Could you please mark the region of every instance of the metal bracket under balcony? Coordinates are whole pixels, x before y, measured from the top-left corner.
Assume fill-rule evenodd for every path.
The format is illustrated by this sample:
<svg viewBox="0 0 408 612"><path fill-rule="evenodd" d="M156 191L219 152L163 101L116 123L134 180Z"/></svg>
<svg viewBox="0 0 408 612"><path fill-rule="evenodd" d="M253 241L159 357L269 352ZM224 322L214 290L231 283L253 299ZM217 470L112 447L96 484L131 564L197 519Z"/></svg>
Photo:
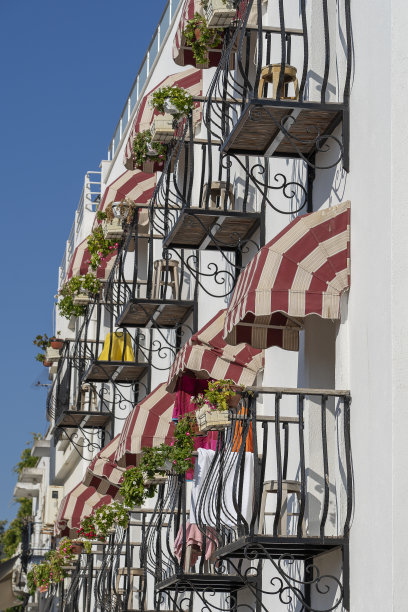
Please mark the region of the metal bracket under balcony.
<svg viewBox="0 0 408 612"><path fill-rule="evenodd" d="M61 413L60 418L56 421L55 426L57 428L77 428L79 427L87 429L98 428L104 428L110 420L112 415L108 412L66 410Z"/></svg>
<svg viewBox="0 0 408 612"><path fill-rule="evenodd" d="M151 327L168 328L172 328L183 323L194 309L195 302L191 300L157 299L135 298L127 302L116 322L117 327L143 327L147 328Z"/></svg>
<svg viewBox="0 0 408 612"><path fill-rule="evenodd" d="M253 554L257 559L264 558L280 559L284 555L290 555L292 558L300 560L309 560L323 553L340 548L349 542L347 539L340 537L306 537L300 538L296 536L278 537L263 535L248 535L240 538L228 545L218 548L215 554L219 559L236 558L248 558Z"/></svg>
<svg viewBox="0 0 408 612"><path fill-rule="evenodd" d="M236 248L251 236L260 223L260 214L226 210L222 209L192 207L183 209L170 232L165 238L163 242L164 247L200 249L212 248L232 250Z"/></svg>
<svg viewBox="0 0 408 612"><path fill-rule="evenodd" d="M182 591L184 590L205 591L209 589L215 592L227 592L236 591L246 586L245 582L241 576L234 574L201 573L176 574L156 584L156 590L159 591L173 590Z"/></svg>
<svg viewBox="0 0 408 612"><path fill-rule="evenodd" d="M265 156L273 156L308 159L321 150L323 146L336 128L343 119L343 115L346 108L344 104L329 103L286 101L270 99L257 99L247 103L241 115L221 147L222 152L229 153Z"/></svg>
<svg viewBox="0 0 408 612"><path fill-rule="evenodd" d="M105 382L128 383L134 382L140 380L146 373L148 366L146 362L139 363L137 362L111 361L105 361L97 360L92 363L84 374L83 382Z"/></svg>

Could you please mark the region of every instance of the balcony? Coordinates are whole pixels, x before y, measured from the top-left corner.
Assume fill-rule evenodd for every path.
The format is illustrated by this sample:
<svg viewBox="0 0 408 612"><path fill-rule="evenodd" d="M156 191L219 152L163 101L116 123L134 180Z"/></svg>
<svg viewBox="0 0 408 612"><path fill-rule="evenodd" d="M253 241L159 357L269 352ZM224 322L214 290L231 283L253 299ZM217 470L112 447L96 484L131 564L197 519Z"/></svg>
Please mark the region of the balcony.
<svg viewBox="0 0 408 612"><path fill-rule="evenodd" d="M183 325L195 309L197 286L189 268L183 259L163 251L161 236L156 234L151 223L149 233L149 242L138 240L137 216L136 214L132 233L136 236L134 245L129 248L125 247L118 267L111 276L106 292L106 304L116 314L115 325L119 327L155 329L175 328Z"/></svg>
<svg viewBox="0 0 408 612"><path fill-rule="evenodd" d="M163 237L163 246L167 249L203 250L208 249L230 251L243 248L258 228L261 220L260 207L261 193L265 191L265 185L258 184L242 159L236 160L225 159L218 153L219 141L212 140L209 132L204 129L204 138L195 137L196 126L191 116L179 129L177 138L173 145L172 154L159 180L152 200L151 215L155 231ZM242 169L246 172L242 178Z"/></svg>
<svg viewBox="0 0 408 612"><path fill-rule="evenodd" d="M220 62L209 92L209 100L204 113L206 123L214 135L221 138L221 152L233 155L297 158L304 161L309 167L330 168L342 160L346 172L349 166L349 104L352 52L350 10L349 0L340 8L334 3L317 4L307 0L296 9L292 2L282 1L272 15L263 9L262 0L248 0ZM237 54L236 71L228 73L231 57ZM341 135L335 130L341 124Z"/></svg>
<svg viewBox="0 0 408 612"><path fill-rule="evenodd" d="M247 589L256 608L272 610L274 601L297 603L302 608L328 612L340 606L349 609L348 547L353 495L350 438L350 396L347 390L313 389L252 388L251 393L243 396L240 406L230 412L230 424L218 434L216 450L199 449L193 487L181 477L169 475L167 483L160 486L154 514L147 530L145 555L148 570L155 579L156 591L168 594L180 590L191 591L209 609L216 609L218 592L232 593L239 599L239 590ZM259 566L268 580L262 583ZM162 551L159 560L155 551ZM286 592L291 598L282 597Z"/></svg>

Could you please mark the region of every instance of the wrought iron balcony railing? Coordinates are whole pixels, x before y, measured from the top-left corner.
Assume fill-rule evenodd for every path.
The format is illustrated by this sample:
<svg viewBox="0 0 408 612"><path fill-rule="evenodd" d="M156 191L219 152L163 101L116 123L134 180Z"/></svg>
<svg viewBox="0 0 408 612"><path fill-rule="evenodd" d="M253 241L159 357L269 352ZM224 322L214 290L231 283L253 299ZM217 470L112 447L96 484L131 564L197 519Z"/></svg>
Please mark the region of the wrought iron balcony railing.
<svg viewBox="0 0 408 612"><path fill-rule="evenodd" d="M209 99L204 112L204 120L216 139L221 138L221 151L225 153L270 156L301 159L311 168L330 168L343 159L343 167L348 170L349 162L348 145L350 84L352 60L352 44L349 0L337 3L324 1L317 3L310 0L302 0L297 4L282 0L265 5L261 0L247 0L239 18L226 34L224 52L209 90ZM342 122L342 140L332 132Z"/></svg>
<svg viewBox="0 0 408 612"><path fill-rule="evenodd" d="M217 592L234 593L235 605L240 599L239 591L247 589L252 599L251 609L270 610L276 597L289 604L295 602L309 610L332 610L342 606L349 610L348 548L352 503L352 469L350 439L350 392L319 389L291 389L254 389L254 396L244 396L240 406L229 413L230 425L218 434L216 450L199 449L192 490L183 477L170 476L166 485L160 485L155 511L146 534L145 557L148 571L155 577L157 594L189 591L210 610L218 608ZM319 571L320 557L324 553L327 572Z"/></svg>

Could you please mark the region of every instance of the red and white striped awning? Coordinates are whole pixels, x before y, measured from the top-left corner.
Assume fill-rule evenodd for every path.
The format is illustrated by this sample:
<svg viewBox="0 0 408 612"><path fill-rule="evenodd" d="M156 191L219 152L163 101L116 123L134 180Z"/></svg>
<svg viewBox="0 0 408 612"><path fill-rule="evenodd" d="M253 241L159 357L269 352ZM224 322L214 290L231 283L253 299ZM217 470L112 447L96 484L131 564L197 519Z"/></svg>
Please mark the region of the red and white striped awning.
<svg viewBox="0 0 408 612"><path fill-rule="evenodd" d="M203 8L200 0L184 0L184 4L181 10L181 15L180 19L173 43L173 59L176 64L180 66L184 66L189 65L196 66L196 62L191 47L186 46L183 32L188 21L194 17L195 13L203 15ZM214 49L209 51L209 58L208 67L214 67L218 65L221 57L221 49Z"/></svg>
<svg viewBox="0 0 408 612"><path fill-rule="evenodd" d="M296 218L270 242L262 248L241 273L231 299L225 320L224 337L228 343L235 345L245 341L258 349L277 345L288 350L298 350L299 343L298 334L304 318L310 314L316 314L323 318L336 319L340 318L340 296L350 287L350 201L329 208Z"/></svg>
<svg viewBox="0 0 408 612"><path fill-rule="evenodd" d="M126 467L136 465L143 447L156 447L163 443L169 444L173 439L174 425L172 418L175 399L175 394L166 392L166 383L162 383L151 393L147 396L135 407L126 420L122 430L115 458L116 463L120 466Z"/></svg>
<svg viewBox="0 0 408 612"><path fill-rule="evenodd" d="M110 504L113 500L112 496L107 494L103 495L97 491L94 487L90 487L81 482L75 487L62 499L55 524L55 534L62 533L68 535L71 530L75 530L79 528L80 522L84 517L89 515L97 508L106 504Z"/></svg>
<svg viewBox="0 0 408 612"><path fill-rule="evenodd" d="M223 338L226 309L217 313L202 329L192 336L180 350L170 370L167 388L170 392L175 390L178 378L187 372L192 372L198 378L231 379L238 385L251 386L254 382L257 374L263 367L263 351L243 343L236 346L228 345Z"/></svg>
<svg viewBox="0 0 408 612"><path fill-rule="evenodd" d="M109 185L105 190L100 204L98 210L103 211L109 204L122 201L126 198L138 204L144 205L148 204L153 195L156 184L156 175L144 172L140 170L127 170Z"/></svg>
<svg viewBox="0 0 408 612"><path fill-rule="evenodd" d="M83 484L95 488L97 492L103 495L110 495L114 500L119 494L119 490L122 478L124 473L124 469L117 466L115 459L116 452L120 441L120 433L116 437L99 452L88 467L83 480Z"/></svg>
<svg viewBox="0 0 408 612"><path fill-rule="evenodd" d="M127 142L124 155L124 164L126 168L133 169L133 144L136 134L149 128L153 120L154 116L158 116L160 114L151 107L150 100L153 92L162 87L169 86L178 86L187 90L193 96L198 96L202 95L202 71L191 67L190 69L168 76L146 94L141 101L132 127ZM194 121L199 120L200 116L199 112L195 115ZM197 103L196 107L199 107L199 103Z"/></svg>
<svg viewBox="0 0 408 612"><path fill-rule="evenodd" d="M86 275L90 270L89 264L91 257L87 245L88 237L80 243L75 249L71 259L65 279L66 281L70 280L73 276ZM98 268L96 272L97 278L106 280L108 278L116 259L116 251L112 254L107 256Z"/></svg>

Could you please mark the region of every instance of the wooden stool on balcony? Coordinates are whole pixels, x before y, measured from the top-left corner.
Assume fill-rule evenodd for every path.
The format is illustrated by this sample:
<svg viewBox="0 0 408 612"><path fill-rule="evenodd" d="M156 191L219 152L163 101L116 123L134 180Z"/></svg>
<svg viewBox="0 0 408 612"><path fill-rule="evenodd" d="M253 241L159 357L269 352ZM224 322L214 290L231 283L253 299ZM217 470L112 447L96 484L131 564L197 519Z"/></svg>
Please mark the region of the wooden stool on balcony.
<svg viewBox="0 0 408 612"><path fill-rule="evenodd" d="M284 69L283 80L280 92L280 100L299 100L299 89L297 76L297 69L294 67L286 64ZM258 98L264 97L263 95L264 85L268 83L272 83L273 89L272 98L276 99L278 94L279 78L281 70L281 63L276 64L271 64L262 68L259 84L258 93ZM293 83L294 85L295 96L291 97L285 95L285 88L289 83Z"/></svg>
<svg viewBox="0 0 408 612"><path fill-rule="evenodd" d="M117 595L123 595L128 591L128 601L123 603L126 603L126 609L131 610L133 603L133 594L137 593L141 594L143 592L145 576L143 568L118 568L118 571L116 579L116 587L115 587ZM128 589L121 587L120 583L121 577L125 578L129 578L129 584ZM134 586L134 581L135 577L139 577L139 588L135 589Z"/></svg>
<svg viewBox="0 0 408 612"><path fill-rule="evenodd" d="M299 512L293 513L288 513L288 498L290 494L296 495L299 505L301 501L301 484L299 481L289 480L282 480L282 502L280 515L278 525L278 535L286 537L288 529L288 516L299 516ZM259 523L259 533L263 532L265 521L265 511L267 495L271 493L276 495L278 491L278 480L273 480L264 482L261 503ZM305 533L305 522L304 518L302 522L303 528L303 533Z"/></svg>
<svg viewBox="0 0 408 612"><path fill-rule="evenodd" d="M161 287L171 287L173 299L177 299L179 294L178 261L162 259L154 261L153 284L153 299L160 299L161 295Z"/></svg>
<svg viewBox="0 0 408 612"><path fill-rule="evenodd" d="M234 211L235 207L235 202L232 185L224 181L213 181L210 186L206 183L203 189L203 207L205 207L205 202L206 204L208 189L210 193L209 196L209 208L214 209L223 208L225 199L229 200L229 209ZM217 199L219 196L219 202L217 205Z"/></svg>

